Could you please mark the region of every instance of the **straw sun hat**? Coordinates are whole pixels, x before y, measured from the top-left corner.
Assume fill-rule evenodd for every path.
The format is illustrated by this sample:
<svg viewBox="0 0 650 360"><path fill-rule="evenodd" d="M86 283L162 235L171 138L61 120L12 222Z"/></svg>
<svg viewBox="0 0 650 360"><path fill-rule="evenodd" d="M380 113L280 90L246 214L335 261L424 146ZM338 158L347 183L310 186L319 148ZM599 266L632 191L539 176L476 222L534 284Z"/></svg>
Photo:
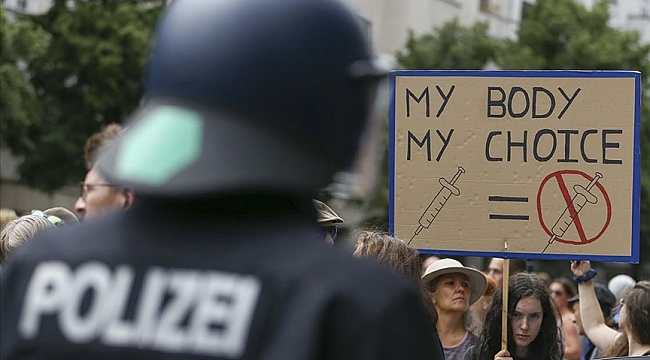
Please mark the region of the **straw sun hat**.
<svg viewBox="0 0 650 360"><path fill-rule="evenodd" d="M428 266L422 278L423 284L429 284L441 275L453 273L460 273L468 276L470 285L471 293L469 303L470 305L477 301L484 293L487 287L487 281L484 274L475 269L463 266L461 262L449 258L445 258L434 262Z"/></svg>

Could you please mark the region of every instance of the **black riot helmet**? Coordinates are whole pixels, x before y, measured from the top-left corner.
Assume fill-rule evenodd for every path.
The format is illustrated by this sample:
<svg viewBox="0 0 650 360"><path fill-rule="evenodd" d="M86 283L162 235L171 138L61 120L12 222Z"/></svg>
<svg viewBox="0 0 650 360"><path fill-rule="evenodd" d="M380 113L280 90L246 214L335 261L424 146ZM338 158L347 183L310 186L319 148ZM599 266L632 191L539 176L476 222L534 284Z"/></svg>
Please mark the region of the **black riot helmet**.
<svg viewBox="0 0 650 360"><path fill-rule="evenodd" d="M245 190L312 192L330 183L334 174L343 169L353 167L361 138L373 137L367 133L378 80L385 78L386 71L375 64L369 43L354 13L336 0L174 0L158 25L145 85L145 102L129 120L129 128L99 159L99 169L109 180L134 188L139 194L153 196L199 196L212 193Z"/></svg>

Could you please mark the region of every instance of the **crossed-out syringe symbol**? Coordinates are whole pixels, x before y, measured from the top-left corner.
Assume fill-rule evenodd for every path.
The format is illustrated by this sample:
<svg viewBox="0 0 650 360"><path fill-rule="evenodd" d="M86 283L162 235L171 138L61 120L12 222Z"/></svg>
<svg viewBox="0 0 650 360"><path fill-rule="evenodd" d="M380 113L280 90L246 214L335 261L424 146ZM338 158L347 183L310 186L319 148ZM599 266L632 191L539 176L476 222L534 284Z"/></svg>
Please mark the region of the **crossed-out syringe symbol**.
<svg viewBox="0 0 650 360"><path fill-rule="evenodd" d="M575 219L586 204L587 203L596 204L598 201L597 197L591 192L592 189L603 176L600 172L596 172L594 177L586 187L577 184L572 187L576 193L561 215L551 229L553 235L551 236L542 252L543 253L547 250L548 246L552 244L556 239L556 238L564 236L568 228L573 224Z"/></svg>
<svg viewBox="0 0 650 360"><path fill-rule="evenodd" d="M464 167L458 166L458 170L450 182L441 177L439 180L441 187L436 195L427 207L425 211L421 216L419 220L419 224L414 234L409 241L408 244L410 244L414 238L416 236L424 229L428 229L439 213L442 208L444 207L451 195L458 196L460 195L460 190L454 185L462 173L465 173Z"/></svg>

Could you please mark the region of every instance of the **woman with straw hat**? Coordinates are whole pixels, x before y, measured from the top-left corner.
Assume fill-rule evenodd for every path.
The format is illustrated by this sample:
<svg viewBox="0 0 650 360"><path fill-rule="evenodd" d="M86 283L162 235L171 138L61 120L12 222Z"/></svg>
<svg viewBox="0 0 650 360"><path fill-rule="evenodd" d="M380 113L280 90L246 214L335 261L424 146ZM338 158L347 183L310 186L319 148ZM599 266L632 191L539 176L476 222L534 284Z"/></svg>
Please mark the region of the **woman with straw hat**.
<svg viewBox="0 0 650 360"><path fill-rule="evenodd" d="M471 305L483 295L487 286L486 278L480 271L466 267L459 261L452 259L442 259L434 262L428 267L422 278L438 314L437 328L443 347L444 354L446 360L461 360L464 354L478 338L469 331L464 316L469 310Z"/></svg>

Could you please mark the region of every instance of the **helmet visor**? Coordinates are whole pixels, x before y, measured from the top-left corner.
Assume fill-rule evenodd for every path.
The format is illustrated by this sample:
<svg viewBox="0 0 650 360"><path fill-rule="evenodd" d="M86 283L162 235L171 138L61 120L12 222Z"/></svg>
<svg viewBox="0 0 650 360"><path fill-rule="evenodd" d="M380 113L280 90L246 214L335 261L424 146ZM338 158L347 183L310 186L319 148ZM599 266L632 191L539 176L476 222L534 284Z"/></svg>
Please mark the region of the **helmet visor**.
<svg viewBox="0 0 650 360"><path fill-rule="evenodd" d="M369 108L367 112L368 116L365 128L361 135L357 154L348 169L336 173L333 178L333 182L325 189L331 195L338 198L353 200L361 200L370 198L377 189L382 156L385 152L385 135L381 132L385 129L386 117L388 110L389 89L387 78L374 79L369 90Z"/></svg>

